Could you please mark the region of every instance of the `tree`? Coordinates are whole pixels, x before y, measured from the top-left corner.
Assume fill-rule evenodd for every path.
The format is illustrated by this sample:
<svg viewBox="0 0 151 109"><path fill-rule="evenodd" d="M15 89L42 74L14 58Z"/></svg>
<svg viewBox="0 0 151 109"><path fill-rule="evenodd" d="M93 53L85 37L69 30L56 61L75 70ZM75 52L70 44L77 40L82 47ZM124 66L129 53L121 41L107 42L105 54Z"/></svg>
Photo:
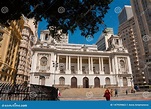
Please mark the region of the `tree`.
<svg viewBox="0 0 151 109"><path fill-rule="evenodd" d="M43 17L48 23L47 27L54 27L53 29L51 28L50 31L53 31L53 37L57 34L56 30L62 30L62 33L66 33L70 30L73 34L77 27L81 30L81 35L86 37L94 34L99 31L100 24L101 25L105 25L103 20L104 16L109 8L109 4L114 0L1 0L0 4L1 10L0 17L0 23L8 26L11 21L14 20L18 20L23 15L28 18L35 18L35 23L41 21Z"/></svg>

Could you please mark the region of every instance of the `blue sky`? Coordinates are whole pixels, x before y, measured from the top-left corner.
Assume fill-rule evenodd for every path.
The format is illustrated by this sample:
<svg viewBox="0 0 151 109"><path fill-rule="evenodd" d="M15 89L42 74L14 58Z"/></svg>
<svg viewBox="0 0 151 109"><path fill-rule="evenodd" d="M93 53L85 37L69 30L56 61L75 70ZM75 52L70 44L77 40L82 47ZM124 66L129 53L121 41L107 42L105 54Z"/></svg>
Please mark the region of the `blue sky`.
<svg viewBox="0 0 151 109"><path fill-rule="evenodd" d="M104 20L106 22L104 23L108 26L106 27L113 28L114 32L114 34L117 34L118 32L118 28L119 24L118 19L118 15L121 10L124 6L125 5L130 5L130 0L113 0L113 2L108 6L110 6L110 10L109 8L107 15L106 13ZM100 36L102 32L102 28L100 28L100 32L99 30L95 35L94 33L94 37L93 39L88 41L87 39L86 41L86 38L80 35L80 30L76 30L74 33L74 34L69 33L69 43L85 44L95 44L98 39ZM43 20L43 21L39 23L38 31L38 35L40 35L40 31L45 29L47 28L46 25L47 27L47 22Z"/></svg>

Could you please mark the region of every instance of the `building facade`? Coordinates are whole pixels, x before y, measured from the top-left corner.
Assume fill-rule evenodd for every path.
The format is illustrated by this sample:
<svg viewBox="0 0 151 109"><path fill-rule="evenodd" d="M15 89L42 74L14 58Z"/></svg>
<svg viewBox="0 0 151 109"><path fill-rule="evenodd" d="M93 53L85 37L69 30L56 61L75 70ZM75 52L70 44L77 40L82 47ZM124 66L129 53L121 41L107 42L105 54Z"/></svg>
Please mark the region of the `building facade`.
<svg viewBox="0 0 151 109"><path fill-rule="evenodd" d="M144 70L140 71L145 73L146 82L147 84L151 84L151 66L150 68L151 64L151 48L150 50L151 46L151 7L150 9L151 5L151 0L131 0L131 3L134 16L135 24L137 32L136 39L137 37L139 45L140 51L139 55L138 53L139 59L140 60L141 60L143 64L142 63Z"/></svg>
<svg viewBox="0 0 151 109"><path fill-rule="evenodd" d="M60 85L61 87L65 86L73 88L89 88L93 87L114 86L122 87L125 86L132 86L132 73L129 55L126 49L123 48L121 40L117 37L111 36L109 44L110 51L98 51L97 46L95 45L70 44L66 43L63 44L59 43L50 43L54 40L49 34L47 37L47 31L42 31L42 35L40 37L41 41L37 42L32 48L33 52L32 60L32 64L30 76L30 84L37 84L41 85L52 86L54 85L59 87ZM67 35L63 37L68 37ZM52 40L48 40L48 39L53 39ZM48 37L50 38L45 38ZM114 47L112 46L115 45Z"/></svg>
<svg viewBox="0 0 151 109"><path fill-rule="evenodd" d="M106 28L105 31L102 32L102 34L99 38L96 44L98 49L98 50L102 51L106 51L108 48L108 40L111 36L112 35L114 34L113 29L114 28Z"/></svg>
<svg viewBox="0 0 151 109"><path fill-rule="evenodd" d="M32 52L31 48L38 37L35 36L37 36L36 31L37 29L34 24L34 19L25 19L24 17L24 27L22 31L22 38L21 42L19 46L19 58L18 62L17 71L16 83L20 84L26 82L24 81L29 82L29 75L31 68L31 62Z"/></svg>
<svg viewBox="0 0 151 109"><path fill-rule="evenodd" d="M125 5L118 17L119 21L119 24L122 24L123 23L132 17L133 17L133 14L131 6L127 5Z"/></svg>
<svg viewBox="0 0 151 109"><path fill-rule="evenodd" d="M142 63L139 59L140 50L138 40L136 36L137 34L137 32L134 19L131 6L125 6L119 15L119 22L121 22L118 29L118 35L121 37L123 44L124 47L127 48L128 51L130 55L132 69L133 77L134 81L133 79L135 85L141 85L146 84L145 76L143 70ZM123 16L128 16L130 17L125 17L127 18L123 20ZM127 15L127 13L131 13L131 15ZM131 12L128 12L129 11Z"/></svg>
<svg viewBox="0 0 151 109"><path fill-rule="evenodd" d="M1 25L0 26L0 82L3 83L3 82L8 83L14 83L15 81L17 71L17 67L16 67L18 63L18 51L20 42L22 38L21 31L23 27L24 22L22 18L21 20L15 21L13 21L11 22L9 27L7 28Z"/></svg>

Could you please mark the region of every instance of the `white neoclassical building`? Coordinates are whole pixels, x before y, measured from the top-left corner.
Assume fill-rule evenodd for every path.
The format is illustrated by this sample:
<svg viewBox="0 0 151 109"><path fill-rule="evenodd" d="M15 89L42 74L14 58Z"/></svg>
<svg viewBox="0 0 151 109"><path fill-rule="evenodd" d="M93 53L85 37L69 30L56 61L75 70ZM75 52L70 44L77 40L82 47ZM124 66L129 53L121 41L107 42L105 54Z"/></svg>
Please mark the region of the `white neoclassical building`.
<svg viewBox="0 0 151 109"><path fill-rule="evenodd" d="M117 86L121 87L126 86L130 86L133 84L132 81L132 73L129 55L126 49L124 48L123 47L121 39L117 36L112 35L108 41L109 45L109 47L107 51L98 51L97 49L97 45L91 45L73 44L69 44L68 41L68 36L64 34L62 37L61 41L57 42L50 35L48 30L45 30L41 32L40 39L32 48L33 53L32 60L32 64L30 76L30 83L32 84L36 84L50 86L54 85L59 87L60 86L67 86L73 88L77 88L81 87L86 88L96 87L111 86Z"/></svg>

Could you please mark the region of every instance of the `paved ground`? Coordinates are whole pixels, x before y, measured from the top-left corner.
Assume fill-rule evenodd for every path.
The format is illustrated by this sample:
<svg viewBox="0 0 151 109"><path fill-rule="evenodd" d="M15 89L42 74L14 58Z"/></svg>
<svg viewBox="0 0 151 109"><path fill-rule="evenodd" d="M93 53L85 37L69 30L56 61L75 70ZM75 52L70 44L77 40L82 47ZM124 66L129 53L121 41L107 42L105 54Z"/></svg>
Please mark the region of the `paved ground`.
<svg viewBox="0 0 151 109"><path fill-rule="evenodd" d="M127 95L123 93L122 93L117 97L111 97L111 100L121 100L119 101L126 100L151 100L151 92L137 92L134 94L135 93L131 93ZM79 96L75 97L60 97L60 100L69 100L67 101L72 100L104 100L106 99L102 96L97 96L99 97L93 96L93 93L89 93L88 95L87 93L85 97L77 97Z"/></svg>

